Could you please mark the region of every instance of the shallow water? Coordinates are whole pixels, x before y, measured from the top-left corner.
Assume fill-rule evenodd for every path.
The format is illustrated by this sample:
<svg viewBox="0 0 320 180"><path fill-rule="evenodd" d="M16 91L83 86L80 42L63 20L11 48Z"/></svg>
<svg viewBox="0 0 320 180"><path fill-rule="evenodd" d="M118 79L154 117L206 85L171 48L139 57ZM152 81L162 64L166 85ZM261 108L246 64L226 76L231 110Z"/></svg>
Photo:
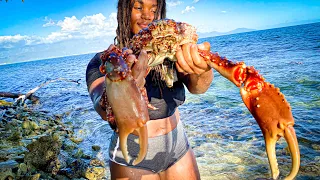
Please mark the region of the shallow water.
<svg viewBox="0 0 320 180"><path fill-rule="evenodd" d="M295 127L301 153L301 166L297 179L320 179L320 47L320 23L311 24L223 36L202 39L198 42L208 41L211 45L211 50L234 61L243 61L248 65L254 65L267 80L279 87L292 107L292 112L295 119ZM202 179L254 179L271 177L262 134L257 124L241 100L238 88L215 72L215 78L210 88L204 95L194 95L187 93L187 101L179 107L184 125L189 139L196 156ZM25 93L40 84L48 80L62 77L75 80L80 79L81 85L63 81L51 83L37 91L36 95L40 97L40 103L37 108L45 109L52 113L65 114L65 121L73 122L77 134L85 139L81 145L90 151L92 145L98 145L103 148L99 156L107 161L109 157L107 152L111 131L108 124L100 119L94 110L86 89L85 76L86 65L95 54L82 55L4 65L0 66L0 91L20 92ZM285 176L290 171L291 161L285 140L282 138L277 145L277 155L281 176Z"/></svg>

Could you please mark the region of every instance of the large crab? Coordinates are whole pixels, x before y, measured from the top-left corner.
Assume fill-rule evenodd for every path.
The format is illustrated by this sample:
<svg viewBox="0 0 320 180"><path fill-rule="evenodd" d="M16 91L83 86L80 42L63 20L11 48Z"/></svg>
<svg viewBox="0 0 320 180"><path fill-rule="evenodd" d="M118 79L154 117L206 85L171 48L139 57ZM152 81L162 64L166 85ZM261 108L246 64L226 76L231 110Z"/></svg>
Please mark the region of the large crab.
<svg viewBox="0 0 320 180"><path fill-rule="evenodd" d="M292 179L297 175L300 164L300 154L297 140L293 126L294 122L290 106L283 95L278 88L268 82L252 67L247 67L244 62L235 63L224 58L215 53L199 50L199 54L206 60L207 64L233 83L240 88L240 92L243 101L259 125L265 138L266 148L273 179L277 179L279 175L279 171L276 158L275 145L280 137L284 137L288 144L290 150L292 161L292 168L290 173L285 179ZM129 159L126 144L127 136L135 130L139 133L140 153L132 164L137 164L143 160L146 154L147 146L147 137L146 122L149 120L147 111L148 105L144 88L138 88L131 74L130 69L120 49L115 49L104 52L101 58L103 62L99 69L106 75L107 93L109 100L109 113L110 120L114 120L113 113L116 121L110 121L116 126L119 133L121 149L125 158L129 163ZM164 58L174 62L176 61L175 55L177 47L186 43L197 43L198 37L194 27L186 23L176 22L170 19L163 19L151 23L132 38L130 47L137 56L143 48L148 52L149 59L148 64L151 68L156 68L162 74L162 78L170 88L173 84L173 80L172 71L164 64Z"/></svg>

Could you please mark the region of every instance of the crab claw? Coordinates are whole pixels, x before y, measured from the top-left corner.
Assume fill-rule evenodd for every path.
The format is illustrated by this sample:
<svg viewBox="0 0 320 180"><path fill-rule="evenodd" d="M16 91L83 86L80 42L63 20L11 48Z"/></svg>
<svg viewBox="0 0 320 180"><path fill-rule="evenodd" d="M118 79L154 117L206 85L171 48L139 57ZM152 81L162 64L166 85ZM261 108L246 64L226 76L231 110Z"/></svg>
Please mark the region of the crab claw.
<svg viewBox="0 0 320 180"><path fill-rule="evenodd" d="M139 141L140 149L139 153L137 157L133 162L132 165L135 165L140 163L144 158L147 152L147 147L148 141L147 136L148 138L147 131L147 127L148 126L144 125L140 128L137 128L136 131L139 135ZM131 159L130 155L128 154L127 147L127 139L130 132L126 131L126 127L125 129L120 129L119 132L120 147L124 158L127 163L129 164Z"/></svg>
<svg viewBox="0 0 320 180"><path fill-rule="evenodd" d="M104 52L101 57L102 61L102 65L100 67L101 72L105 74L106 95L108 99L108 103L112 110L115 120L118 131L120 142L120 147L123 155L128 165L132 157L129 157L127 146L127 139L129 134L135 132L139 135L139 140L140 150L137 158L133 161L133 165L140 163L145 157L147 153L148 143L148 137L147 126L146 124L149 119L148 108L148 103L141 89L138 87L136 82L132 75L131 71L128 65L122 55L120 50L115 47L112 50Z"/></svg>
<svg viewBox="0 0 320 180"><path fill-rule="evenodd" d="M243 87L240 88L240 93L242 97L243 101L259 125L261 129L265 139L267 156L268 156L270 166L272 173L272 178L277 179L279 175L279 171L276 156L275 147L276 143L280 137L284 137L288 145L291 154L292 162L292 166L290 174L284 179L293 179L297 174L299 170L300 162L300 154L296 135L293 127L294 123L294 119L292 115L290 106L279 89L268 83L263 81L265 80L252 69L251 68L248 78L245 83Z"/></svg>
<svg viewBox="0 0 320 180"><path fill-rule="evenodd" d="M139 136L139 140L140 150L137 158L133 162L133 166L139 163L145 158L148 146L148 140L147 127L146 123L149 119L148 108L144 98L141 94L140 90L136 85L134 81L130 80L133 77L128 77L121 81L117 82L113 82L106 78L106 86L108 99L111 106L114 114L116 118L116 122L118 130L121 151L128 165L131 159L128 154L127 145L127 138L130 133L137 132ZM126 96L122 95L126 93Z"/></svg>

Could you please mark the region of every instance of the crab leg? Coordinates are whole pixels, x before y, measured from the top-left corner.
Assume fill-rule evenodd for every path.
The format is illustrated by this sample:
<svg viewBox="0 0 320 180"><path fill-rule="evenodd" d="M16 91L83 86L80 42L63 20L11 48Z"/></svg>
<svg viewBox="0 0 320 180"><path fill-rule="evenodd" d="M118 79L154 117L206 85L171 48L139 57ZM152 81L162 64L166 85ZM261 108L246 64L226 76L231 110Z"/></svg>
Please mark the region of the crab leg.
<svg viewBox="0 0 320 180"><path fill-rule="evenodd" d="M276 143L280 137L284 137L289 147L292 160L292 168L290 173L285 179L292 179L297 175L300 164L300 154L296 135L293 127L294 123L294 119L292 115L290 106L283 95L278 88L274 87L274 85L264 81L264 78L252 67L246 67L243 62L238 63L234 63L224 58L222 58L216 53L207 52L199 50L199 54L207 61L208 65L218 71L220 74L228 79L240 88L240 92L243 101L259 125L265 138L266 148L273 179L277 179L279 175L279 171L276 156L275 147Z"/></svg>

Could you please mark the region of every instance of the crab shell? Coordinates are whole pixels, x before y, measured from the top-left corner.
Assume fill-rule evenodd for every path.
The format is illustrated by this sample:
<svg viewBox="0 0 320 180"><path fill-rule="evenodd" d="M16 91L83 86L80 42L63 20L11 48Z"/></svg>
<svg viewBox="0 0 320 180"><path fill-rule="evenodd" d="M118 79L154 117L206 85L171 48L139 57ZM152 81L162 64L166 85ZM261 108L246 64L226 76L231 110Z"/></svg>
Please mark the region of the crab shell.
<svg viewBox="0 0 320 180"><path fill-rule="evenodd" d="M162 64L166 57L172 61L176 61L175 55L177 50L178 46L188 43L196 43L198 40L198 36L196 33L196 29L192 26L186 23L176 22L171 19L166 19L164 20L158 20L153 22L149 24L148 28L143 29L131 39L130 48L133 50L134 54L138 55L142 49L146 50L149 56L148 65L152 67Z"/></svg>

